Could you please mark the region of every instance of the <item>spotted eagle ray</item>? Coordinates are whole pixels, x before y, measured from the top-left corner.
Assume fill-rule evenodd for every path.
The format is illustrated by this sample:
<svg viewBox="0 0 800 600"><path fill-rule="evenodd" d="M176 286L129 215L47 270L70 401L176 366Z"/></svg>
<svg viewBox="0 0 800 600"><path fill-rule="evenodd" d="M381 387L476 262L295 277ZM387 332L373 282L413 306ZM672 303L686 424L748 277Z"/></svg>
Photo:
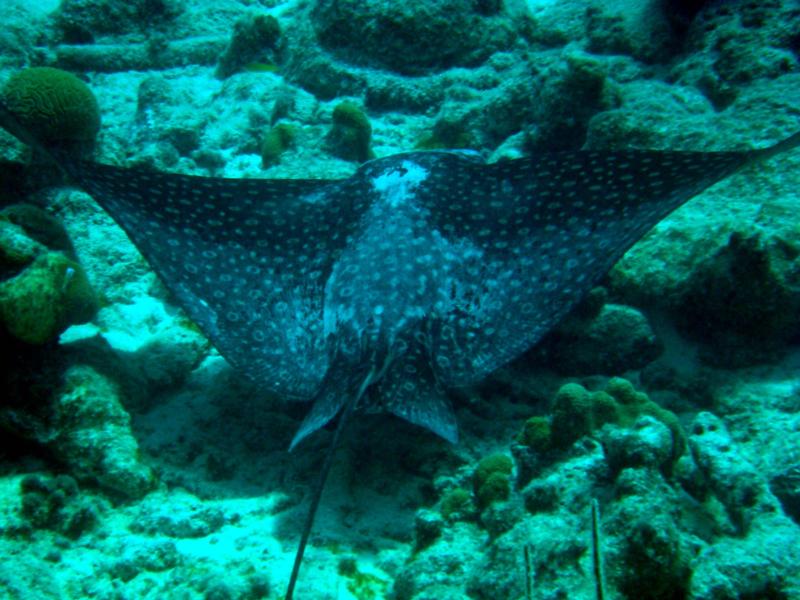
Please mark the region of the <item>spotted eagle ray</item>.
<svg viewBox="0 0 800 600"><path fill-rule="evenodd" d="M49 156L121 226L183 308L232 366L270 392L313 403L291 443L292 447L342 413L315 488L285 597L291 600L305 548L342 428L352 411L389 412L455 443L458 428L444 389L472 385L533 346L573 308L624 253L660 220L698 193L746 165L800 145L800 132L767 149L735 152L644 151L640 150L556 152L486 164L473 154L457 151L410 152L369 161L346 180L230 179L170 174L71 159L38 143L0 103L0 125Z"/></svg>

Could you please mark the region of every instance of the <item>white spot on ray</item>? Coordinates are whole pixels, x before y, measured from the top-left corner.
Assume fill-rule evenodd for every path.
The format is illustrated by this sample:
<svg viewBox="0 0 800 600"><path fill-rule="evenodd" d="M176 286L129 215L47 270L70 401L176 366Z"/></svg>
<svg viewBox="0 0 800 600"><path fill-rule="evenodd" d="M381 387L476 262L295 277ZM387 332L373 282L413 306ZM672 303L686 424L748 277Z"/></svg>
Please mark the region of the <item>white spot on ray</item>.
<svg viewBox="0 0 800 600"><path fill-rule="evenodd" d="M408 199L414 197L414 191L422 181L427 179L429 171L417 163L407 160L403 160L399 167L394 165L372 180L373 189L383 197L390 207L397 207L403 204Z"/></svg>

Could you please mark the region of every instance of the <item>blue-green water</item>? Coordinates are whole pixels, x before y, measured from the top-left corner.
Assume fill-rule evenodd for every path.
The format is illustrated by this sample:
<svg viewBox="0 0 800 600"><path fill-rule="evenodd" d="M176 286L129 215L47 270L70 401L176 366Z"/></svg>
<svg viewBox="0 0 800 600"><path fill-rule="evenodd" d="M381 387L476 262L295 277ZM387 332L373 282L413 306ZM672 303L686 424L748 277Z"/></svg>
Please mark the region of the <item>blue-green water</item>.
<svg viewBox="0 0 800 600"><path fill-rule="evenodd" d="M662 220L615 264L542 341L469 386L447 386L460 439L454 444L393 414L374 384L368 395L379 414L355 414L336 454L300 573L295 598L486 599L596 598L591 509L596 499L606 598L800 598L800 432L798 151L790 151L724 179ZM66 0L58 4L14 1L0 7L0 97L46 145L108 165L203 177L337 180L352 177L365 162L415 150L469 149L490 163L557 152L651 150L709 151L762 149L800 130L800 6L795 2L675 2L506 0L245 2ZM188 212L221 211L198 182L192 195L136 188L146 209L123 229L85 192L69 184L49 162L2 131L0 138L0 319L5 360L0 408L0 597L14 599L283 598L312 491L334 432L329 425L287 451L310 406L274 391L275 381L248 381L247 349L225 345L199 307L237 295L234 281L195 299L180 290L143 240L182 239L170 201L188 200ZM554 209L570 206L552 225L561 228L597 198L614 199L627 166L598 172L597 189L581 188L559 157L551 166ZM253 267L260 248L280 246L296 222L269 231L252 250L235 246L250 226L234 217L241 198L230 198L217 248ZM394 251L368 252L381 284L361 290L402 290L377 316L401 330L393 309L420 293L386 281L387 265L408 263L402 238ZM460 198L475 198L481 177L447 184L430 206L450 206L452 216L430 229L423 255L434 255L439 233L461 222ZM486 288L535 292L549 281L497 277L497 264L486 260L480 278ZM532 339L543 318L523 323L513 314L514 329L492 340L488 354L514 339ZM535 246L522 255L561 274L571 267ZM255 302L247 335L279 318ZM322 380L319 364L291 362L304 378ZM347 222L312 224L345 240ZM576 294L547 304L547 315L581 298ZM368 378L369 362L350 362L359 383ZM269 273L298 273L298 265L264 264ZM368 250L394 238L373 228ZM192 249L177 245L171 261L181 266ZM271 224L289 209L276 204L263 217ZM443 261L414 273L433 281ZM602 229L609 216L592 210L593 224ZM670 181L693 177L689 162ZM266 374L287 359L284 353L265 365ZM422 390L422 375L407 374L406 380ZM206 256L216 276L227 267ZM454 253L454 270L472 255ZM360 198L342 194L343 206Z"/></svg>

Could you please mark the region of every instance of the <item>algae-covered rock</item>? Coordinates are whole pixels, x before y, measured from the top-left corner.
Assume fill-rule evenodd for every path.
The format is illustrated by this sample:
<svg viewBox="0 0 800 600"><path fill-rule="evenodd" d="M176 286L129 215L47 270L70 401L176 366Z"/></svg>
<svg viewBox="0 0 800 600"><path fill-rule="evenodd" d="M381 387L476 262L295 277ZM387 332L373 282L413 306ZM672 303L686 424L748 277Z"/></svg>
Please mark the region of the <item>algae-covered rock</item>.
<svg viewBox="0 0 800 600"><path fill-rule="evenodd" d="M187 493L170 494L168 498L163 495L151 495L141 506L140 513L131 529L136 532L142 532L152 535L166 536L174 538L201 538L217 532L226 522L225 514L221 509L215 506L208 506L195 497Z"/></svg>
<svg viewBox="0 0 800 600"><path fill-rule="evenodd" d="M478 464L473 474L473 484L477 500L478 507L485 508L497 501L507 499L510 493L510 478L513 468L513 462L506 454L496 453L483 458Z"/></svg>
<svg viewBox="0 0 800 600"><path fill-rule="evenodd" d="M0 222L6 220L22 228L27 236L50 249L62 252L69 258L75 259L75 249L63 224L56 218L37 206L30 204L20 203L7 206L0 211Z"/></svg>
<svg viewBox="0 0 800 600"><path fill-rule="evenodd" d="M98 309L97 300L83 268L77 261L73 246L63 226L53 217L38 207L24 204L5 207L0 213L0 328L22 342L30 344L43 344L54 339L70 325L90 321Z"/></svg>
<svg viewBox="0 0 800 600"><path fill-rule="evenodd" d="M599 54L623 54L632 56L644 62L658 62L667 59L677 46L678 42L660 0L616 0L612 2L593 2L586 10L586 32L588 39L588 47L591 52Z"/></svg>
<svg viewBox="0 0 800 600"><path fill-rule="evenodd" d="M546 339L542 348L548 364L561 373L574 375L593 374L620 374L629 370L642 368L659 356L662 348L646 317L635 308L616 304L606 304L594 315L587 317L573 315L556 328Z"/></svg>
<svg viewBox="0 0 800 600"><path fill-rule="evenodd" d="M518 438L520 443L538 452L545 452L551 445L551 430L549 418L542 416L535 416L530 418L526 421Z"/></svg>
<svg viewBox="0 0 800 600"><path fill-rule="evenodd" d="M333 154L343 159L362 162L374 157L370 145L372 130L369 120L363 110L357 105L351 102L346 101L335 105L332 116L333 124L326 138L326 145Z"/></svg>
<svg viewBox="0 0 800 600"><path fill-rule="evenodd" d="M688 599L697 600L709 598L764 599L792 599L800 597L800 575L796 566L800 563L800 535L797 527L787 519L774 518L764 518L764 523L745 538L723 537L703 550L692 562L693 571L689 583Z"/></svg>
<svg viewBox="0 0 800 600"><path fill-rule="evenodd" d="M718 109L724 108L756 81L781 77L787 73L799 71L796 50L796 33L800 19L794 3L777 1L759 2L708 2L688 26L684 43L689 52L685 53L683 60L672 68L671 78L678 82L694 85L710 98ZM696 4L684 1L685 5Z"/></svg>
<svg viewBox="0 0 800 600"><path fill-rule="evenodd" d="M596 113L613 108L616 104L616 100L608 83L606 68L597 58L585 53L565 51L563 60L553 65L535 96L532 111L536 127L529 130L526 144L530 152L578 149L586 142L587 130L591 119Z"/></svg>
<svg viewBox="0 0 800 600"><path fill-rule="evenodd" d="M172 540L159 540L149 541L128 545L124 554L110 566L110 571L113 576L127 582L144 573L160 573L176 567L181 563L182 557L175 544Z"/></svg>
<svg viewBox="0 0 800 600"><path fill-rule="evenodd" d="M119 389L113 381L88 366L76 365L68 368L64 376L64 383L54 404L55 438L50 445L57 458L68 466L72 474L79 479L95 481L103 488L129 498L141 497L154 487L155 479L150 469L139 460L138 445L130 430L130 416L122 406Z"/></svg>
<svg viewBox="0 0 800 600"><path fill-rule="evenodd" d="M296 135L296 129L288 124L278 124L267 131L262 140L261 148L262 166L265 168L280 162L280 158L283 152L293 145Z"/></svg>
<svg viewBox="0 0 800 600"><path fill-rule="evenodd" d="M34 529L47 529L56 531L70 538L76 539L95 525L98 519L98 507L91 501L81 496L80 490L74 479L66 474L55 477L50 477L35 475L28 475L20 482L21 494L21 513Z"/></svg>
<svg viewBox="0 0 800 600"><path fill-rule="evenodd" d="M693 561L693 572L690 583L690 598L795 598L800 590L800 579L797 569L800 559L800 533L796 524L783 512L764 475L734 438L720 418L708 412L698 414L690 428L690 445L693 457L708 486L707 490L723 504L726 510L715 516L720 526L730 530L729 518L735 527L734 535L720 536L702 550Z"/></svg>
<svg viewBox="0 0 800 600"><path fill-rule="evenodd" d="M592 412L592 394L582 386L576 383L569 383L562 386L558 391L554 400L551 425L553 445L558 448L565 448L581 437L591 432L594 427Z"/></svg>
<svg viewBox="0 0 800 600"><path fill-rule="evenodd" d="M92 44L98 37L111 34L135 33L152 35L156 31L161 30L182 12L184 0L127 0L123 2L116 0L62 0L52 17L53 25L62 43L86 46Z"/></svg>
<svg viewBox="0 0 800 600"><path fill-rule="evenodd" d="M620 476L617 487L622 499L610 506L603 529L618 535L619 542L605 547L609 553L608 564L613 564L614 568L608 571L609 578L625 598L645 598L655 600L664 600L687 597L687 588L691 573L690 567L693 554L693 541L682 531L680 522L676 517L675 506L678 502L673 491L651 470L628 468Z"/></svg>
<svg viewBox="0 0 800 600"><path fill-rule="evenodd" d="M312 17L319 42L338 57L352 63L385 68L405 74L418 74L430 70L438 70L459 64L473 64L491 55L494 51L511 46L515 38L513 24L508 17L501 15L484 16L499 11L489 10L477 11L473 0L445 0L438 2L415 0L404 2L386 2L382 0L317 0L313 5Z"/></svg>
<svg viewBox="0 0 800 600"><path fill-rule="evenodd" d="M627 457L637 464L643 461L657 464L666 470L670 470L675 461L682 455L686 447L685 435L675 414L657 405L645 393L637 391L628 380L616 377L609 380L604 390L591 392L577 383L569 383L559 388L554 401L551 423L551 442L554 448L567 448L584 435L593 435L607 424L632 429L630 433L620 434L621 439L615 439L615 457ZM661 428L656 425L647 428L648 420L638 421L642 416L649 416L666 426L670 434L668 440L664 441Z"/></svg>
<svg viewBox="0 0 800 600"><path fill-rule="evenodd" d="M45 252L46 247L32 239L28 236L23 228L0 217L0 274L15 273L20 269L34 260L36 256Z"/></svg>
<svg viewBox="0 0 800 600"><path fill-rule="evenodd" d="M532 514L554 510L558 505L559 495L559 491L556 485L551 481L536 480L525 488L523 495L523 499L526 510Z"/></svg>
<svg viewBox="0 0 800 600"><path fill-rule="evenodd" d="M441 536L443 525L443 517L448 518L445 514L438 514L432 511L423 509L418 512L415 517L415 547L418 549L423 549L429 546Z"/></svg>
<svg viewBox="0 0 800 600"><path fill-rule="evenodd" d="M452 516L462 514L470 510L471 500L470 494L465 488L457 487L447 491L442 497L440 505L440 512L445 519L449 519Z"/></svg>
<svg viewBox="0 0 800 600"><path fill-rule="evenodd" d="M721 419L712 413L702 412L697 415L690 428L689 443L694 460L717 498L725 505L731 518L740 531L744 532L761 513L776 511L778 502L769 489L766 479L746 458Z"/></svg>
<svg viewBox="0 0 800 600"><path fill-rule="evenodd" d="M9 552L3 561L0 561L0 591L4 598L23 599L49 599L60 600L64 599L64 584L63 571L56 569L52 563L44 560L36 553L28 551Z"/></svg>
<svg viewBox="0 0 800 600"><path fill-rule="evenodd" d="M688 280L686 290L679 302L680 323L686 335L711 343L714 350L706 358L729 364L748 363L748 357L757 358L770 350L779 348L800 334L800 277L796 274L800 260L800 239L790 240L781 238L765 239L758 235L746 236L735 232L730 236L727 245L701 263Z"/></svg>
<svg viewBox="0 0 800 600"><path fill-rule="evenodd" d="M672 433L666 425L652 417L645 415L640 417L629 427L618 427L603 429L601 436L604 450L611 468L615 471L631 467L653 467L657 469L663 468L673 457L673 438Z"/></svg>
<svg viewBox="0 0 800 600"><path fill-rule="evenodd" d="M81 266L59 252L47 252L40 255L20 273L0 283L0 322L5 330L18 339L30 344L43 344L55 338L71 324L88 322L97 311L97 303L91 287Z"/></svg>
<svg viewBox="0 0 800 600"><path fill-rule="evenodd" d="M796 464L784 469L770 480L770 488L772 492L779 500L785 513L800 526L800 464Z"/></svg>
<svg viewBox="0 0 800 600"><path fill-rule="evenodd" d="M278 21L270 15L262 14L253 14L238 20L234 25L230 43L221 57L215 74L221 78L227 78L243 68L247 64L252 62L271 63L274 59L273 55L280 37L280 27Z"/></svg>

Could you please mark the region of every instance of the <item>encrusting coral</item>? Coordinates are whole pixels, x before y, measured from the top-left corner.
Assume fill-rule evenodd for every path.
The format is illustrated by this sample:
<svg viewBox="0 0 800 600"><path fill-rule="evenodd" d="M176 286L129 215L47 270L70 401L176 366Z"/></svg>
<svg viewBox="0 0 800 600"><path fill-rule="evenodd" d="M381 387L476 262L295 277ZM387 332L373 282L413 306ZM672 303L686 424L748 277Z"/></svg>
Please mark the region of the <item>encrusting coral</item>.
<svg viewBox="0 0 800 600"><path fill-rule="evenodd" d="M67 234L57 221L38 208L28 205L13 205L0 212L0 328L22 342L37 345L51 341L72 324L83 323L93 319L99 304L87 277L76 258Z"/></svg>
<svg viewBox="0 0 800 600"><path fill-rule="evenodd" d="M370 147L372 128L368 118L362 109L357 105L347 100L336 105L333 111L332 118L333 124L326 138L326 143L331 153L342 159L363 162L375 157Z"/></svg>

